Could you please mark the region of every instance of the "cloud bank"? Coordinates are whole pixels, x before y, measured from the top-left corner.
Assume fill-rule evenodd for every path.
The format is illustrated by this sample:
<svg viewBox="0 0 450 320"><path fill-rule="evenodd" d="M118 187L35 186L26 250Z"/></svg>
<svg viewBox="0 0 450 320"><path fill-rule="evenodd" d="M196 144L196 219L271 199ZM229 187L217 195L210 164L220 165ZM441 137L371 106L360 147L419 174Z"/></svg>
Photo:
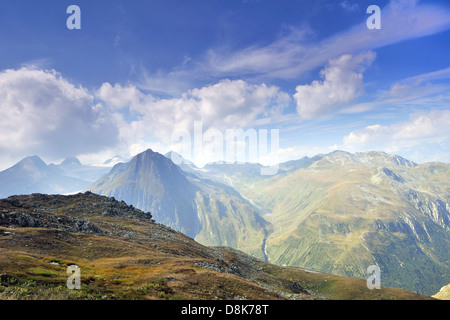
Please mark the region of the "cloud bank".
<svg viewBox="0 0 450 320"><path fill-rule="evenodd" d="M450 124L450 110L431 110L433 111L415 113L411 115L409 120L388 126L376 124L352 132L343 138L344 146L345 150L353 151L366 150L370 149L375 150L387 150L394 152L403 148L416 146L424 142L431 142L438 143L450 138L449 130Z"/></svg>
<svg viewBox="0 0 450 320"><path fill-rule="evenodd" d="M0 153L3 157L14 158L37 154L47 157L51 160L82 153L96 152L117 143L118 129L113 122L109 113L105 112L101 105L94 103L94 98L85 88L77 87L62 77L56 71L47 71L28 68L22 68L17 70L6 70L0 73L0 106L2 117L0 117Z"/></svg>

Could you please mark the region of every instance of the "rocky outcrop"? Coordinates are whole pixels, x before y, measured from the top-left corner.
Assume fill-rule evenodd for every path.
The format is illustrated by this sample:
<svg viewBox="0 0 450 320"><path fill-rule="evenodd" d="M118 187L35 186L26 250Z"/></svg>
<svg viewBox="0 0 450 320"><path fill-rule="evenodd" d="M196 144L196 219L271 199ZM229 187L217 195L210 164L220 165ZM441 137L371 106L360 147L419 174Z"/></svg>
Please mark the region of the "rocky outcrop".
<svg viewBox="0 0 450 320"><path fill-rule="evenodd" d="M11 228L17 227L26 228L43 228L58 229L70 232L79 232L91 234L104 234L105 232L95 224L87 220L74 218L62 215L58 216L51 216L42 211L38 211L31 213L19 211L14 211L8 212L8 210L1 210L0 217L0 226Z"/></svg>
<svg viewBox="0 0 450 320"><path fill-rule="evenodd" d="M57 229L72 232L78 232L92 234L102 234L109 233L90 220L90 218L102 216L130 218L136 219L142 221L152 222L152 214L144 212L126 204L125 202L87 192L87 193L68 196L54 195L35 194L23 196L13 196L6 199L0 200L0 226L12 228L44 228Z"/></svg>

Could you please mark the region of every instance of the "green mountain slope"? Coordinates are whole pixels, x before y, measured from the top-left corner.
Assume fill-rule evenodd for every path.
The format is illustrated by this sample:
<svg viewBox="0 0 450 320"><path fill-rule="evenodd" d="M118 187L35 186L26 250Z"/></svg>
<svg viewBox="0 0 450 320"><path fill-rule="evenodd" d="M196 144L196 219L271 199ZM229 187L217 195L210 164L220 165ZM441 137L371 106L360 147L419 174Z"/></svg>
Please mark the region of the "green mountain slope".
<svg viewBox="0 0 450 320"><path fill-rule="evenodd" d="M283 173L255 184L252 188L241 189L242 194L263 211L271 212L270 220L275 229L267 239L266 250L270 262L295 266L318 271L349 276L366 277L366 270L369 265L377 264L381 269L382 285L400 287L428 294L434 293L450 281L450 213L450 165L439 163L417 165L403 158L378 152L351 154L340 151L318 157L313 161L288 174Z"/></svg>
<svg viewBox="0 0 450 320"><path fill-rule="evenodd" d="M152 212L155 220L183 233L191 237L195 236L200 229L198 217L192 200L198 190L187 180L182 171L167 158L150 150L137 155L129 162L115 165L110 173L106 175L92 185L89 190L96 193L122 200L142 210Z"/></svg>
<svg viewBox="0 0 450 320"><path fill-rule="evenodd" d="M202 191L196 193L195 201L197 208L197 213L200 221L201 229L194 239L203 244L213 246L227 246L241 250L253 256L261 259L265 259L264 253L262 245L266 237L272 230L272 226L260 216L256 208L243 199L240 194L226 186L207 180L201 179L192 175L188 179Z"/></svg>

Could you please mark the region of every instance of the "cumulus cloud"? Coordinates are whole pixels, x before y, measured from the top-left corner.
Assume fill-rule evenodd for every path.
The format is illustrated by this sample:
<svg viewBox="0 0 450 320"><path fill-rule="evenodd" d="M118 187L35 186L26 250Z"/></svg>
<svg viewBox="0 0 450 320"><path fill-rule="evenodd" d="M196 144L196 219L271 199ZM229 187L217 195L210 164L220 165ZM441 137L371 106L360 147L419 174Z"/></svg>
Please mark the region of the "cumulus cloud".
<svg viewBox="0 0 450 320"><path fill-rule="evenodd" d="M141 108L140 106L144 105L154 99L150 96L147 96L134 86L130 85L125 87L118 84L116 84L113 86L109 83L104 83L97 91L97 97L104 101L108 101L108 107L113 110L118 111L128 108L133 111L137 111Z"/></svg>
<svg viewBox="0 0 450 320"><path fill-rule="evenodd" d="M216 84L191 91L183 98L194 101L199 112L198 117L202 119L208 127L221 128L233 128L238 127L243 128L249 126L257 125L259 120L264 123L264 119L273 120L274 117L280 114L290 101L288 94L283 92L276 86L268 86L264 84L257 85L253 85L241 80L224 80Z"/></svg>
<svg viewBox="0 0 450 320"><path fill-rule="evenodd" d="M112 85L108 83L103 84L97 92L97 97L106 106L117 111L114 115L120 128L120 140L123 147L128 149L130 155L134 155L137 150L142 150L152 146L159 146L158 150L176 151L193 161L194 157L188 157L192 152L186 149L194 146L195 132L203 134L201 154L194 152L197 160L205 158L211 145L215 146L217 141L208 141L209 137L222 137L220 144L225 144L226 131L230 129L247 129L262 126L276 126L277 121L284 119L283 111L289 104L291 100L290 96L275 86L270 86L263 84L254 85L242 80L223 80L214 84L190 90L178 97L170 98L157 98L148 93L143 92L134 86L123 86L119 84ZM189 142L179 138L188 136Z"/></svg>
<svg viewBox="0 0 450 320"><path fill-rule="evenodd" d="M363 71L375 59L375 53L371 51L354 56L349 54L344 55L336 59L330 60L329 64L321 71L322 81L314 81L309 85L298 85L294 97L297 103L297 110L301 117L305 119L311 119L325 117L354 102L364 92L363 77Z"/></svg>
<svg viewBox="0 0 450 320"><path fill-rule="evenodd" d="M145 94L135 87L124 87L118 84L113 86L105 82L98 91L98 97L107 105L117 109L126 108L134 114L136 118L124 130L131 140L145 140L151 137L156 137L167 142L174 130L187 130L191 132L195 121L202 121L204 131L210 128L222 130L229 128L242 128L264 124L276 118L288 104L290 100L289 95L283 92L277 87L263 84L257 85L250 84L242 80L223 80L215 84L191 90L176 98L158 99L149 94Z"/></svg>
<svg viewBox="0 0 450 320"><path fill-rule="evenodd" d="M0 117L0 152L3 161L8 161L33 154L37 154L49 160L53 160L68 156L97 151L117 143L118 130L110 116L99 104L95 104L93 96L84 88L75 86L56 72L23 67L17 70L10 69L0 73L0 106L2 117Z"/></svg>
<svg viewBox="0 0 450 320"><path fill-rule="evenodd" d="M349 151L370 150L384 150L394 152L406 147L411 147L426 142L439 142L450 138L449 130L450 124L450 110L433 110L428 112L422 112L413 114L408 121L397 123L389 126L379 125L372 125L352 132L343 138L344 148Z"/></svg>

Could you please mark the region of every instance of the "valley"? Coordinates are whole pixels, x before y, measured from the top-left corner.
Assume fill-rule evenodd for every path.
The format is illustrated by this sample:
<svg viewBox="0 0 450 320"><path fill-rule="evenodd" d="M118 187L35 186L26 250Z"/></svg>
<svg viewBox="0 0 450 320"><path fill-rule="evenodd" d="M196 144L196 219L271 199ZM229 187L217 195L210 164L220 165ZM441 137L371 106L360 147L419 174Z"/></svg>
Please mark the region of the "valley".
<svg viewBox="0 0 450 320"><path fill-rule="evenodd" d="M367 266L375 264L381 267L384 283L391 286L405 287L420 292L434 293L449 280L449 249L450 245L449 230L449 165L442 163L431 163L419 165L400 157L380 152L351 154L339 151L281 164L279 174L271 177L258 176L256 165L242 164L217 164L206 166L198 175L223 183L234 182L228 185L240 192L272 226L271 232L263 239L262 250L267 261L275 264L295 266L317 271L348 276L365 277Z"/></svg>

